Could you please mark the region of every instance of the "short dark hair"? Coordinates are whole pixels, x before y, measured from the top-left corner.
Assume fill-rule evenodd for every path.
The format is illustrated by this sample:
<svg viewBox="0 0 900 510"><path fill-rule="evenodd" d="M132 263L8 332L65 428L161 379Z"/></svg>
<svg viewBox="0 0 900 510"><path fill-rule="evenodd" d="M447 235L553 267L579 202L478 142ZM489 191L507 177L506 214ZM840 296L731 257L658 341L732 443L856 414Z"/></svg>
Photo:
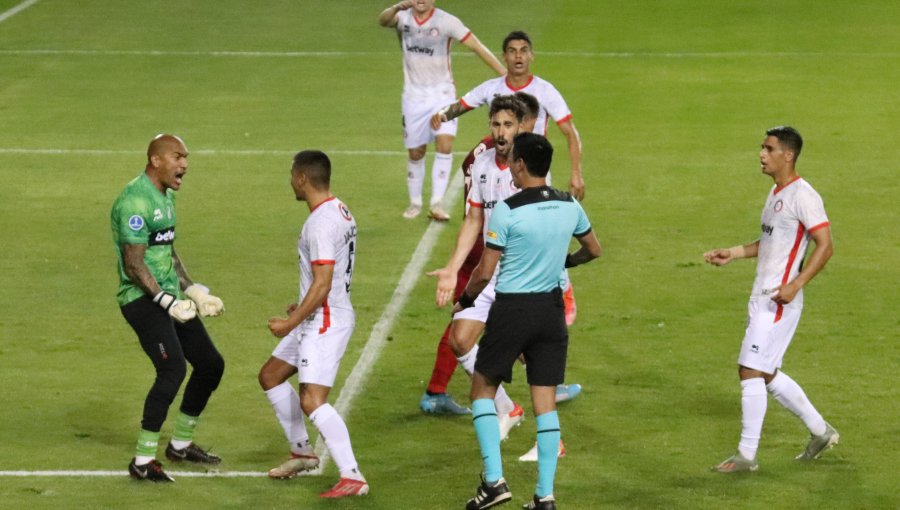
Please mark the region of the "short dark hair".
<svg viewBox="0 0 900 510"><path fill-rule="evenodd" d="M498 112L508 110L512 112L519 122L523 120L526 110L526 105L519 98L514 95L502 95L494 97L490 104L489 114L489 118L491 118Z"/></svg>
<svg viewBox="0 0 900 510"><path fill-rule="evenodd" d="M529 36L526 32L519 30L513 31L508 34L503 41L502 50L505 52L509 43L514 40L523 40L527 42L529 48L533 48L532 42Z"/></svg>
<svg viewBox="0 0 900 510"><path fill-rule="evenodd" d="M331 164L329 157L323 152L318 150L303 150L294 155L292 169L301 172L307 176L312 184L317 189L326 189L330 188Z"/></svg>
<svg viewBox="0 0 900 510"><path fill-rule="evenodd" d="M768 129L766 132L766 136L773 136L777 138L782 146L794 153L794 163L798 159L803 145L803 140L800 134L795 128L788 126L779 126Z"/></svg>
<svg viewBox="0 0 900 510"><path fill-rule="evenodd" d="M537 118L540 112L540 103L536 97L528 93L519 91L515 93L515 97L519 99L523 104L526 108L526 113L532 117Z"/></svg>
<svg viewBox="0 0 900 510"><path fill-rule="evenodd" d="M531 133L520 133L513 139L513 161L522 159L529 174L535 177L546 177L549 171L552 160L553 148L549 141L542 135Z"/></svg>

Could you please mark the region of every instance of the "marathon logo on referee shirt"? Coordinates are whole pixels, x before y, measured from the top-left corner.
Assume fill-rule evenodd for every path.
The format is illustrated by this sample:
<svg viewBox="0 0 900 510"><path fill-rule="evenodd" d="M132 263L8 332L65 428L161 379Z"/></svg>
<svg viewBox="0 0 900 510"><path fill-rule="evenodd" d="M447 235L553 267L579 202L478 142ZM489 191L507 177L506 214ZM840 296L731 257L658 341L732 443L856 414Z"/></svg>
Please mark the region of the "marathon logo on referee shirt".
<svg viewBox="0 0 900 510"><path fill-rule="evenodd" d="M148 245L151 246L173 244L175 237L175 230L173 226L169 228L161 231L151 232L149 239Z"/></svg>

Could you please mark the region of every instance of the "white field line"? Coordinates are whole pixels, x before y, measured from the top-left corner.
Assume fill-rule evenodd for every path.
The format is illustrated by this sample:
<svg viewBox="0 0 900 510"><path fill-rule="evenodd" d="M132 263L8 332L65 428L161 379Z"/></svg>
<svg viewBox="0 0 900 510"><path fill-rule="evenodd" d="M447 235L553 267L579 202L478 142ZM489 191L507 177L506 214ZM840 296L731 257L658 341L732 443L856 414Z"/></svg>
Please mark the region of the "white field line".
<svg viewBox="0 0 900 510"><path fill-rule="evenodd" d="M54 49L0 49L0 55L49 56L141 56L155 57L159 56L268 58L338 58L355 57L366 58L379 57L396 58L397 52L377 51L256 51L196 50L192 51L176 50ZM557 51L536 51L535 55L555 57L629 59L642 58L666 58L670 59L693 58L752 58L775 57L818 58L840 57L853 58L893 58L900 57L900 52L818 52L814 51L782 52L750 51L718 52L674 52L670 51L650 52ZM469 58L475 56L469 52L454 54L454 57Z"/></svg>
<svg viewBox="0 0 900 510"><path fill-rule="evenodd" d="M346 420L354 399L358 396L387 342L387 338L393 327L395 319L402 311L418 279L423 273L425 265L445 224L435 222L431 222L413 252L411 259L405 268L390 301L383 311L381 316L374 326L359 358L345 382L334 404L335 409ZM79 470L37 471L18 470L14 471L0 471L0 477L124 477L128 475L127 471ZM173 472L168 473L175 477L261 477L268 476L266 472L232 472L228 471L192 472ZM320 457L320 466L315 470L303 473L302 475L320 475L330 457L323 439L320 435L315 445L316 454ZM456 171L446 194L445 203L454 203L462 187L462 174Z"/></svg>
<svg viewBox="0 0 900 510"><path fill-rule="evenodd" d="M387 342L387 338L393 327L395 319L400 315L417 281L423 273L425 266L445 224L438 222L431 222L414 250L411 259L405 268L398 284L391 298L371 332L361 355L345 382L334 404L335 409L345 420L354 400L362 389L371 371ZM445 204L453 204L462 188L463 181L461 172L455 172L445 197ZM329 456L323 437L319 436L314 449L321 460L319 467L309 474L320 475ZM361 470L365 471L365 466L361 466ZM351 439L353 433L351 428Z"/></svg>
<svg viewBox="0 0 900 510"><path fill-rule="evenodd" d="M27 0L19 4L0 14L0 23L37 3L40 0Z"/></svg>
<svg viewBox="0 0 900 510"><path fill-rule="evenodd" d="M96 155L103 156L110 155L114 156L121 155L141 155L146 151L119 149L61 149L39 148L5 147L0 147L0 154L49 155ZM203 155L207 156L224 155L252 156L269 155L284 155L291 156L296 154L296 150L235 149L234 149L202 149L189 151L193 155ZM346 156L408 156L408 151L384 150L357 150L323 149L326 154ZM455 155L463 155L465 152L454 152Z"/></svg>

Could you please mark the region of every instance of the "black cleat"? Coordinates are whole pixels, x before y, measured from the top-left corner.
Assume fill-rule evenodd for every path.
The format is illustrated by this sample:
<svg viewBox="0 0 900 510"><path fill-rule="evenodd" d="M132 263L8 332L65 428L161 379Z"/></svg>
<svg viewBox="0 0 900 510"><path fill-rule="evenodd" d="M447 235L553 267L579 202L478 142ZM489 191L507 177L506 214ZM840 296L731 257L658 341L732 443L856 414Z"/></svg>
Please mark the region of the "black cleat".
<svg viewBox="0 0 900 510"><path fill-rule="evenodd" d="M168 459L174 462L186 461L195 463L212 464L220 464L221 458L202 449L193 443L184 448L179 450L174 448L170 442L165 450L165 454Z"/></svg>
<svg viewBox="0 0 900 510"><path fill-rule="evenodd" d="M482 475L482 482L478 488L475 497L469 500L466 505L466 510L481 510L505 503L512 499L512 495L503 477L492 485L488 485Z"/></svg>
<svg viewBox="0 0 900 510"><path fill-rule="evenodd" d="M128 465L129 476L137 480L157 482L174 482L175 480L163 471L161 463L155 459L146 464L137 466L134 457Z"/></svg>
<svg viewBox="0 0 900 510"><path fill-rule="evenodd" d="M532 500L521 507L525 510L556 510L555 499L553 495L549 495L544 497L545 498L540 498L536 495L534 495Z"/></svg>

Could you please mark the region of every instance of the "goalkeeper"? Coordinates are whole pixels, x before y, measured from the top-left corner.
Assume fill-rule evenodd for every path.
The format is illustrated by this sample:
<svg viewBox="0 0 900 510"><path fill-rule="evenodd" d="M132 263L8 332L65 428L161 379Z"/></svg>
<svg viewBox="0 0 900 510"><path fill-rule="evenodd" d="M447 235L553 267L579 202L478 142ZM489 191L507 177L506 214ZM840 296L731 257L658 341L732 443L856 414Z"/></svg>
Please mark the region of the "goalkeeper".
<svg viewBox="0 0 900 510"><path fill-rule="evenodd" d="M188 152L182 140L176 136L163 134L154 138L148 146L146 171L128 183L114 202L111 213L111 224L118 262L119 285L117 299L123 316L136 333L142 348L154 365L156 378L145 399L142 420L134 457L128 467L129 475L135 479L159 482L173 482L156 458L161 427L186 375L186 362L191 364L192 369L177 416L172 437L165 451L167 459L217 465L222 459L193 444L194 430L211 394L218 386L224 371L224 360L214 345L198 316L218 316L224 309L222 300L210 294L206 287L192 282L174 248L176 216L174 192L180 189L187 167Z"/></svg>

